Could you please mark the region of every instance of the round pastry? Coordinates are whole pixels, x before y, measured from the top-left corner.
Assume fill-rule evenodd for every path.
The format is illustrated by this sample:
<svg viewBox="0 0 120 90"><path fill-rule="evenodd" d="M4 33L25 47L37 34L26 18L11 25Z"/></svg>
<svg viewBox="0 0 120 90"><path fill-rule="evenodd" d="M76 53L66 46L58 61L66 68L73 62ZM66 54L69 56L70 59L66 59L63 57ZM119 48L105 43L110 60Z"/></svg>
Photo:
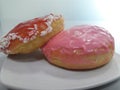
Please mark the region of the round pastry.
<svg viewBox="0 0 120 90"><path fill-rule="evenodd" d="M51 14L44 17L41 17L37 18L24 22L23 22L19 24L14 28L5 36L0 40L0 51L1 51L7 54L18 54L18 53L22 54L29 53L39 48L40 47L41 47L51 38L64 29L64 25L63 23L64 21L61 15L57 15Z"/></svg>
<svg viewBox="0 0 120 90"><path fill-rule="evenodd" d="M68 30L64 31L61 32L51 39L42 49L43 52L50 63L55 65L58 66L62 67L66 69L82 69L80 70L91 69L96 68L106 64L110 61L113 55L114 51L114 39L111 35L111 34L107 32L107 31L102 28L97 26L87 25L82 25L80 26L76 26Z"/></svg>

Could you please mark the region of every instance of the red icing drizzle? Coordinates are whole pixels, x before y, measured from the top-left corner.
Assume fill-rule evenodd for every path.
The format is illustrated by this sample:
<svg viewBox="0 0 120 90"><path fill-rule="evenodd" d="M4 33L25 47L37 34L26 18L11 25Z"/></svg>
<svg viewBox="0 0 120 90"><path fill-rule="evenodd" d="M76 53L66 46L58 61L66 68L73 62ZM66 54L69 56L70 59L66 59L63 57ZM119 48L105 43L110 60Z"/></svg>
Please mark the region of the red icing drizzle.
<svg viewBox="0 0 120 90"><path fill-rule="evenodd" d="M42 31L41 26L47 27L48 26L44 23L48 20L45 20L41 18L35 18L35 19L24 22L19 24L13 29L11 29L13 30L8 33L15 33L23 38L31 38L31 36L35 35L35 32L36 34L39 30L39 33L41 29ZM36 26L38 28L35 28L35 24ZM37 30L38 30L38 31L37 32ZM30 35L30 33L31 33L31 34Z"/></svg>
<svg viewBox="0 0 120 90"><path fill-rule="evenodd" d="M34 40L35 39L37 35L42 36L46 35L46 34L51 32L52 30L52 29L51 25L53 21L62 17L61 15L57 15L52 14L48 15L44 17L37 18L24 22L23 22L19 24L9 32L6 36L1 39L0 44L0 51L10 52L9 47L9 45L13 42L14 44L14 41L18 40L20 42L26 43L31 40Z"/></svg>

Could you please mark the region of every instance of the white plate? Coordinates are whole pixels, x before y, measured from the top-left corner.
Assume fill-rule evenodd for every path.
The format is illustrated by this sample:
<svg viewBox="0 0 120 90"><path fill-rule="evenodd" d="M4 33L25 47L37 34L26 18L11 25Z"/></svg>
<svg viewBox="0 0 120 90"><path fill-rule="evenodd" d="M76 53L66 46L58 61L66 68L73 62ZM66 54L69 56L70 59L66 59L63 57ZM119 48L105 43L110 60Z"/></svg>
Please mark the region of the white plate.
<svg viewBox="0 0 120 90"><path fill-rule="evenodd" d="M46 61L45 61L41 53L35 52L37 53L35 53L28 55L20 55L5 57L7 56L1 56L0 59L5 59L1 72L1 81L3 84L13 88L24 89L33 89L31 90L39 89L44 90L49 89L47 90L68 89L86 89L96 87L110 82L119 78L120 76L120 64L118 61L120 57L118 54L115 54L111 62L104 66L100 68L92 70L86 71L73 71L65 70L61 68L59 68L50 64Z"/></svg>

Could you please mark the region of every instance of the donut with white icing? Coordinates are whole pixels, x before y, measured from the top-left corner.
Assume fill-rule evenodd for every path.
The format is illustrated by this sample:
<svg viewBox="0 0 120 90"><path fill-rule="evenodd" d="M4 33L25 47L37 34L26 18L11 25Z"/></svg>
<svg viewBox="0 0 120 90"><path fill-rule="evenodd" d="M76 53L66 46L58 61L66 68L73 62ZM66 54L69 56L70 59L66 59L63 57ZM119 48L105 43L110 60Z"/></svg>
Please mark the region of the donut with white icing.
<svg viewBox="0 0 120 90"><path fill-rule="evenodd" d="M52 14L48 15L47 15L43 17L35 18L31 20L23 22L14 27L9 33L0 40L0 51L1 51L7 54L18 54L18 53L22 54L29 53L39 48L40 47L41 47L51 38L64 29L64 21L61 15L57 15Z"/></svg>
<svg viewBox="0 0 120 90"><path fill-rule="evenodd" d="M61 32L50 40L42 49L42 50L45 55L47 59L50 63L63 68L68 69L83 69L83 70L87 69L91 69L99 67L108 63L111 59L113 55L114 51L114 39L111 34L106 31L106 30L102 28L97 26L87 25L79 25L81 26L76 26L68 30L64 31Z"/></svg>

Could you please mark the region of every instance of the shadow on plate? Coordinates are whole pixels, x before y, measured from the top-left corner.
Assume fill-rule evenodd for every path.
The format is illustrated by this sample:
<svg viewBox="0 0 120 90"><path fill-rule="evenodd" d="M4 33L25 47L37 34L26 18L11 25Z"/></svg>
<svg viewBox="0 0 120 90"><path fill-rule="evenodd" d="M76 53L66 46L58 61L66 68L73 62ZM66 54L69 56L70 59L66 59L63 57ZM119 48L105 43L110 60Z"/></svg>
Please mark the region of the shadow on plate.
<svg viewBox="0 0 120 90"><path fill-rule="evenodd" d="M38 50L31 53L27 54L20 54L12 55L8 55L8 57L7 58L14 61L21 62L29 62L41 60L45 58L41 51Z"/></svg>

